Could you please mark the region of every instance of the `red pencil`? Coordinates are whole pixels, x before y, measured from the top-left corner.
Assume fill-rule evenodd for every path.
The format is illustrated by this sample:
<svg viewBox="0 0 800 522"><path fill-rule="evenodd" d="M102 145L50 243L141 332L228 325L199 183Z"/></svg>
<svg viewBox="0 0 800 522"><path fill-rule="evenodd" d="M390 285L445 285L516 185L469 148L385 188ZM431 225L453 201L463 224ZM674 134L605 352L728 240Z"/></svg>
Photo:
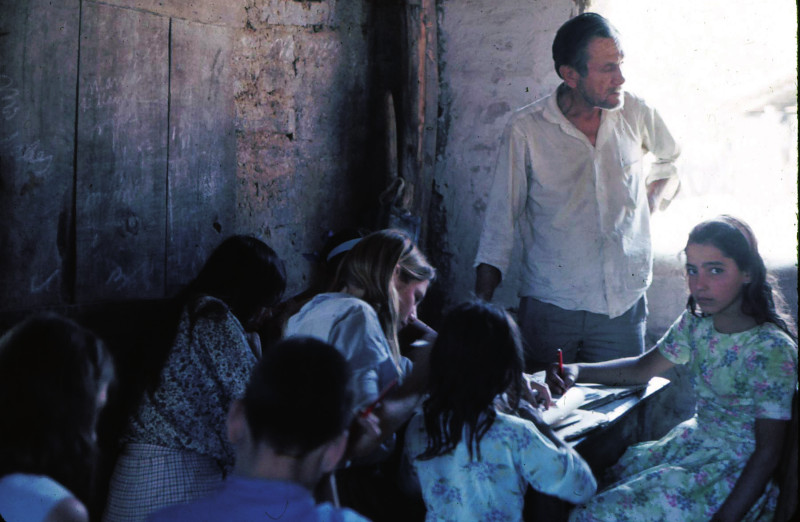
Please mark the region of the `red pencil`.
<svg viewBox="0 0 800 522"><path fill-rule="evenodd" d="M398 380L395 378L380 392L377 398L364 409L361 413L361 417L367 417L374 409L385 397L392 388L397 384Z"/></svg>
<svg viewBox="0 0 800 522"><path fill-rule="evenodd" d="M563 358L563 354L561 349L557 349L558 354L559 374L559 376L563 378L564 376Z"/></svg>

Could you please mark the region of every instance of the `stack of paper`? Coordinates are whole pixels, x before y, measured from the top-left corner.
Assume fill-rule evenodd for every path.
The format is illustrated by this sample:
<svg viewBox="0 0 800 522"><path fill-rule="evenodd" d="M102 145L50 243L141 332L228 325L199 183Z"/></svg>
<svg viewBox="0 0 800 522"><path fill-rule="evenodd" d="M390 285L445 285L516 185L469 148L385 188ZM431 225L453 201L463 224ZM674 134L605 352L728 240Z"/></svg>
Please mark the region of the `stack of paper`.
<svg viewBox="0 0 800 522"><path fill-rule="evenodd" d="M611 386L581 383L569 388L565 394L555 400L555 404L547 410L541 412L542 419L556 431L564 440L569 441L580 438L590 431L608 423L609 419L606 413L599 411L592 411L609 403L636 393L644 389L647 385L621 386Z"/></svg>
<svg viewBox="0 0 800 522"><path fill-rule="evenodd" d="M578 409L573 413L577 418L573 421L552 427L566 441L574 440L597 428L606 424L610 421L605 413L604 413L588 410Z"/></svg>
<svg viewBox="0 0 800 522"><path fill-rule="evenodd" d="M594 409L614 401L634 394L646 388L646 384L630 386L610 386L595 384L579 384L574 387L582 388L586 400L579 406L583 409Z"/></svg>
<svg viewBox="0 0 800 522"><path fill-rule="evenodd" d="M555 401L555 405L542 413L542 418L567 442L581 437L590 431L604 425L609 422L608 416L602 412L592 410L621 398L631 395L643 389L645 385L615 387L593 384L577 384L569 389L566 393Z"/></svg>

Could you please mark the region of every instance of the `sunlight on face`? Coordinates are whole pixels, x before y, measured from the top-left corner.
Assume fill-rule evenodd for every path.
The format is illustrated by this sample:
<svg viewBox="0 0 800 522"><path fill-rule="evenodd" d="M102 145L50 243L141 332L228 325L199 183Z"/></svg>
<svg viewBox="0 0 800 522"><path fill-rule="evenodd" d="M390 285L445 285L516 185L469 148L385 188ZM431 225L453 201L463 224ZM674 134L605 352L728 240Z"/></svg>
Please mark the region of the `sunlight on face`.
<svg viewBox="0 0 800 522"><path fill-rule="evenodd" d="M625 81L621 71L621 66L624 55L613 38L593 38L587 47L588 58L586 75L579 77L576 89L589 105L605 109L612 109L618 107L622 101L623 85Z"/></svg>

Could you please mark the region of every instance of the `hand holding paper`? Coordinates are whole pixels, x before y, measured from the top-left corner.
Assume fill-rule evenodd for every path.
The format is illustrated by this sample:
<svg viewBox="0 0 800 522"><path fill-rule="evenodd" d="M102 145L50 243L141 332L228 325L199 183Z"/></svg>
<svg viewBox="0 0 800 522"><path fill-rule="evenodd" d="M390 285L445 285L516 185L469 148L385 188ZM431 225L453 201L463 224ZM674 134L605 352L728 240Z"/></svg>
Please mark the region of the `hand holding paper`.
<svg viewBox="0 0 800 522"><path fill-rule="evenodd" d="M532 405L538 408L542 408L546 410L552 407L554 403L551 396L549 388L545 385L534 380L533 375L523 374L525 382L527 383L527 388L523 390L523 398L529 402Z"/></svg>

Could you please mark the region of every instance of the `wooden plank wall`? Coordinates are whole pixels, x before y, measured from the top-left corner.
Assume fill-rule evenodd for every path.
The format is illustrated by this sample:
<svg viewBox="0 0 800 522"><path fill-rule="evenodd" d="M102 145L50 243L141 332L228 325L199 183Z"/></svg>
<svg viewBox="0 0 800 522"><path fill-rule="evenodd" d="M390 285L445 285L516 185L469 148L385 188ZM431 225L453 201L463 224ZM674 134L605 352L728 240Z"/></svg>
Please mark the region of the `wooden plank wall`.
<svg viewBox="0 0 800 522"><path fill-rule="evenodd" d="M87 1L3 0L0 9L0 211L0 311L49 306L163 297L171 293L194 276L211 249L226 235L233 232L235 165L234 104L230 60L235 29L191 22L140 10Z"/></svg>
<svg viewBox="0 0 800 522"><path fill-rule="evenodd" d="M47 0L14 1L0 1L0 297L0 308L13 308L19 305L34 306L63 301L70 296L71 254L69 239L72 216L75 103L77 75L79 0L67 0L51 3Z"/></svg>
<svg viewBox="0 0 800 522"><path fill-rule="evenodd" d="M235 107L232 92L234 81L230 64L234 36L230 29L174 20L172 27L172 57L170 105L169 168L167 231L166 290L169 296L198 272L208 254L222 238L232 233L234 228L235 199L234 172L236 157L236 142L234 120Z"/></svg>
<svg viewBox="0 0 800 522"><path fill-rule="evenodd" d="M76 260L79 277L76 281L76 301L82 302L117 298L159 297L164 290L165 227L169 61L169 19L138 11L126 10L98 4L86 4L83 10L81 31L76 200Z"/></svg>

